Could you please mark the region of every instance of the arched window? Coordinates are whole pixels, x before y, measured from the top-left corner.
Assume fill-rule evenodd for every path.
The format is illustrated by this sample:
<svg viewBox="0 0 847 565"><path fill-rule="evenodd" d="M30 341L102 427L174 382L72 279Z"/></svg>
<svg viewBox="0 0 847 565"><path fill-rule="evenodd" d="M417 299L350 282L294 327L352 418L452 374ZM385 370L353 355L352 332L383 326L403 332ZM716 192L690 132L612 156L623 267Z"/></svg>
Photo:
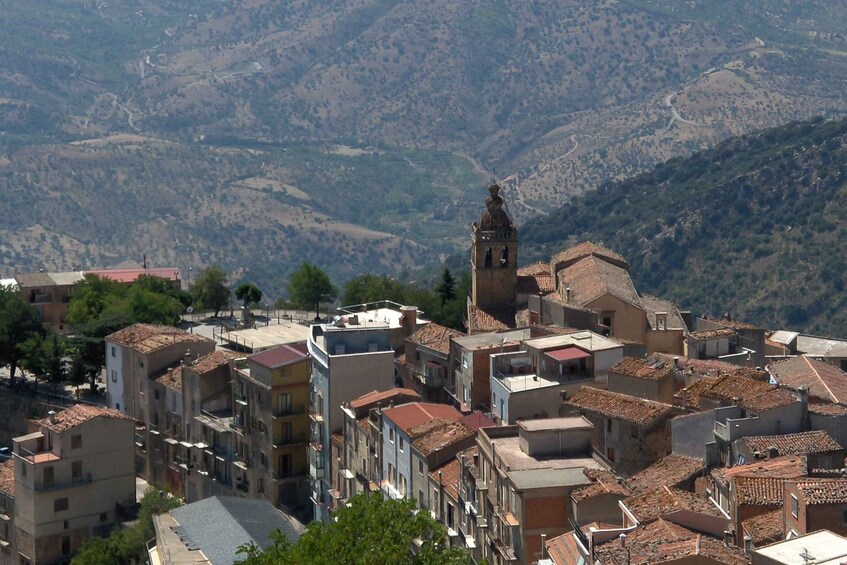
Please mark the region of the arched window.
<svg viewBox="0 0 847 565"><path fill-rule="evenodd" d="M487 268L491 268L492 266L492 250L489 246L486 250L484 262L484 267Z"/></svg>
<svg viewBox="0 0 847 565"><path fill-rule="evenodd" d="M508 266L509 258L508 247L503 247L501 251L500 258L500 267L504 267Z"/></svg>

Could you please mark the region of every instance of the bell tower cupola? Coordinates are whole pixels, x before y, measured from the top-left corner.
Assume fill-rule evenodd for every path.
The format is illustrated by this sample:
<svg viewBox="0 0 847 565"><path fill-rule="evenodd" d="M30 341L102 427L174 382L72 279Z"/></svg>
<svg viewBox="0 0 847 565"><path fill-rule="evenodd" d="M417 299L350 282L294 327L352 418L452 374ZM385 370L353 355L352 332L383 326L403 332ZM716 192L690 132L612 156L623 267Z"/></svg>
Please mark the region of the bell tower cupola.
<svg viewBox="0 0 847 565"><path fill-rule="evenodd" d="M472 250L471 254L472 288L471 301L477 307L485 310L492 309L514 309L516 300L518 235L517 230L504 208L505 202L500 193L500 186L494 182L488 187L489 195L485 202L486 208L479 222L472 223Z"/></svg>

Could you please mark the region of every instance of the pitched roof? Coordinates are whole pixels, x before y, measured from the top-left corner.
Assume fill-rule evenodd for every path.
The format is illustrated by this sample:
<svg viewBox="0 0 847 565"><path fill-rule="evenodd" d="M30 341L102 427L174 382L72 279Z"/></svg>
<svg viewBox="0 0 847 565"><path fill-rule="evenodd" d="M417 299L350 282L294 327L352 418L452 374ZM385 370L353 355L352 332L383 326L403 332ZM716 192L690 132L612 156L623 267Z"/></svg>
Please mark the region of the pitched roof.
<svg viewBox="0 0 847 565"><path fill-rule="evenodd" d="M735 478L745 476L788 479L792 479L806 476L808 472L806 456L785 456L761 461L755 461L750 463L729 468L718 468L710 470L711 476L717 481L726 484Z"/></svg>
<svg viewBox="0 0 847 565"><path fill-rule="evenodd" d="M562 289L571 288L570 302L578 306L586 306L605 295L610 294L621 300L642 309L642 304L628 271L624 268L593 256L589 256L557 272L558 288Z"/></svg>
<svg viewBox="0 0 847 565"><path fill-rule="evenodd" d="M573 532L569 532L553 538L546 541L547 554L555 565L578 565L585 562L584 558L578 548L578 545Z"/></svg>
<svg viewBox="0 0 847 565"><path fill-rule="evenodd" d="M216 350L198 358L187 366L194 373L200 375L206 374L224 365L228 365L230 360L238 357L238 354L227 350Z"/></svg>
<svg viewBox="0 0 847 565"><path fill-rule="evenodd" d="M632 491L639 494L655 488L660 485L675 487L702 473L705 467L702 459L673 454L667 456L629 478L627 483Z"/></svg>
<svg viewBox="0 0 847 565"><path fill-rule="evenodd" d="M582 387L562 404L565 408L570 407L600 413L611 418L620 419L642 425L649 425L671 414L676 409L671 405L642 399L627 395L589 387Z"/></svg>
<svg viewBox="0 0 847 565"><path fill-rule="evenodd" d="M51 416L35 421L38 425L55 432L63 432L95 418L102 417L123 420L132 420L131 418L115 410L103 407L79 404L76 404Z"/></svg>
<svg viewBox="0 0 847 565"><path fill-rule="evenodd" d="M518 276L528 276L540 274L550 274L550 265L542 261L539 261L534 263L518 268L517 272Z"/></svg>
<svg viewBox="0 0 847 565"><path fill-rule="evenodd" d="M671 522L657 519L655 522L637 528L626 536L625 548L616 537L595 547L595 557L604 563L628 563L632 565L642 565L668 563L675 563L691 557L700 556L699 562L709 559L716 563L732 565L747 565L748 560L742 549L725 545L722 541L694 532Z"/></svg>
<svg viewBox="0 0 847 565"><path fill-rule="evenodd" d="M847 406L823 402L819 403L809 402L809 411L815 414L827 416L840 416L847 415Z"/></svg>
<svg viewBox="0 0 847 565"><path fill-rule="evenodd" d="M808 505L831 504L842 504L847 503L847 479L817 479L819 480L797 481L796 486L797 493L804 501Z"/></svg>
<svg viewBox="0 0 847 565"><path fill-rule="evenodd" d="M609 372L641 379L656 381L661 380L673 374L674 370L673 364L656 359L650 359L625 357L609 369Z"/></svg>
<svg viewBox="0 0 847 565"><path fill-rule="evenodd" d="M387 402L394 398L402 396L413 398L420 398L419 394L414 390L405 388L393 388L385 391L373 391L353 400L349 402L349 407L355 409L362 408L369 405L376 405Z"/></svg>
<svg viewBox="0 0 847 565"><path fill-rule="evenodd" d="M480 411L475 411L464 416L459 420L474 430L478 430L482 428L493 427L497 424L496 423Z"/></svg>
<svg viewBox="0 0 847 565"><path fill-rule="evenodd" d="M783 502L783 485L786 479L774 477L746 476L735 476L734 483L735 499L737 504L742 505L765 506L782 506Z"/></svg>
<svg viewBox="0 0 847 565"><path fill-rule="evenodd" d="M209 343L213 342L208 338L170 326L147 324L135 324L106 336L107 341L131 348L141 353L149 353L159 350L176 343Z"/></svg>
<svg viewBox="0 0 847 565"><path fill-rule="evenodd" d="M696 359L678 358L678 364L683 373L690 375L703 377L708 376L732 375L750 378L759 381L768 381L768 374L764 371L732 364L723 361L715 360L704 360ZM659 359L663 359L669 362L674 362L675 356L660 353L656 353L652 355Z"/></svg>
<svg viewBox="0 0 847 565"><path fill-rule="evenodd" d="M640 296L642 307L646 310L647 321L651 329L659 330L656 316L659 312L667 314L666 329L684 330L687 334L687 327L675 304L670 301L646 294Z"/></svg>
<svg viewBox="0 0 847 565"><path fill-rule="evenodd" d="M699 513L720 517L724 517L720 510L712 503L705 498L692 493L667 486L662 486L628 498L623 503L626 507L640 523L644 524L673 512L684 509Z"/></svg>
<svg viewBox="0 0 847 565"><path fill-rule="evenodd" d="M157 382L176 391L182 391L182 365L165 372L163 375L156 379Z"/></svg>
<svg viewBox="0 0 847 565"><path fill-rule="evenodd" d="M836 403L847 404L847 374L836 367L827 363L803 355L776 363L769 367L770 372L779 383L796 390L803 386L809 387L810 396Z"/></svg>
<svg viewBox="0 0 847 565"><path fill-rule="evenodd" d="M407 338L410 342L427 347L444 354L449 354L450 348L450 339L464 335L459 331L431 322L418 329Z"/></svg>
<svg viewBox="0 0 847 565"><path fill-rule="evenodd" d="M795 395L768 383L736 375L724 374L715 377L709 376L702 378L674 395L678 398L685 396L687 406L699 409L701 398L709 398L728 403L737 403L743 407L756 412L789 405L798 401Z"/></svg>
<svg viewBox="0 0 847 565"><path fill-rule="evenodd" d="M448 421L437 419L422 424L408 431L413 440L412 444L425 456L476 435L476 431L460 421Z"/></svg>
<svg viewBox="0 0 847 565"><path fill-rule="evenodd" d="M389 419L399 428L408 433L414 428L424 423L437 418L445 420L455 421L461 419L461 414L453 407L448 405L431 403L414 402L383 410L383 417Z"/></svg>
<svg viewBox="0 0 847 565"><path fill-rule="evenodd" d="M553 278L548 269L546 272L527 275L518 274L517 279L517 292L523 294L546 294L554 291L554 283Z"/></svg>
<svg viewBox="0 0 847 565"><path fill-rule="evenodd" d="M752 518L747 519L742 522L742 527L745 536L750 536L752 543L756 547L782 540L784 535L783 526L783 509L779 508L758 515Z"/></svg>
<svg viewBox="0 0 847 565"><path fill-rule="evenodd" d="M10 459L4 462L0 463L0 493L4 493L13 497L15 496L15 484L14 461Z"/></svg>
<svg viewBox="0 0 847 565"><path fill-rule="evenodd" d="M248 361L253 362L272 370L307 359L308 355L303 352L288 345L282 345L254 354L248 357Z"/></svg>
<svg viewBox="0 0 847 565"><path fill-rule="evenodd" d="M469 302L468 307L468 329L477 332L482 332L506 330L511 326L504 321L499 319L505 317L501 315L495 315L497 313L484 310Z"/></svg>
<svg viewBox="0 0 847 565"><path fill-rule="evenodd" d="M824 430L779 435L746 437L741 439L753 453L758 452L767 457L771 447L776 448L778 455L802 455L835 451L843 449L841 445Z"/></svg>
<svg viewBox="0 0 847 565"><path fill-rule="evenodd" d="M616 494L626 498L632 494L613 473L604 470L590 469L585 468L583 471L588 478L593 481L590 485L574 489L571 494L572 499L578 503L592 497L608 494Z"/></svg>
<svg viewBox="0 0 847 565"><path fill-rule="evenodd" d="M564 264L563 266L574 263L585 257L596 256L608 262L629 270L629 264L622 256L607 248L589 241L583 241L554 255L551 260L551 264L557 265Z"/></svg>
<svg viewBox="0 0 847 565"><path fill-rule="evenodd" d="M707 340L736 335L737 331L731 328L721 328L717 329L713 329L696 331L689 334L690 337L699 340Z"/></svg>
<svg viewBox="0 0 847 565"><path fill-rule="evenodd" d="M458 500L459 496L461 467L460 462L457 458L452 458L449 462L429 472L430 477L435 480L436 483L440 482L447 494L454 500Z"/></svg>

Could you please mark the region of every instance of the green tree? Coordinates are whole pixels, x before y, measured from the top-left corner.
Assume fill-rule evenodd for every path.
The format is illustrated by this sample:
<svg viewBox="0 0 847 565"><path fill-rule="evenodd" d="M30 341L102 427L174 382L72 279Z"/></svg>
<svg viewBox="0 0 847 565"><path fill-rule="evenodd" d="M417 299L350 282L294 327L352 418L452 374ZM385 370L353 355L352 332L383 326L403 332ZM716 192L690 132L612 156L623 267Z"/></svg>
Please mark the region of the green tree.
<svg viewBox="0 0 847 565"><path fill-rule="evenodd" d="M44 335L44 329L38 312L22 300L12 288L0 288L0 364L10 366L10 383L14 383L17 366L24 354L20 346L32 338Z"/></svg>
<svg viewBox="0 0 847 565"><path fill-rule="evenodd" d="M430 516L429 512L415 512L416 504L411 500L385 500L376 494L368 496L359 495L337 511L330 523L316 522L309 524L306 532L295 544L291 544L280 534L274 535L274 543L263 552L253 545L238 549L247 558L242 562L248 565L316 563L321 564L364 565L375 564L466 565L470 558L462 548L446 548L446 528ZM423 540L419 547L414 540Z"/></svg>
<svg viewBox="0 0 847 565"><path fill-rule="evenodd" d="M203 270L192 285L190 291L196 306L203 309L210 309L214 310L214 316L217 317L222 309L227 305L231 295L231 289L227 286L228 280L227 274L217 266L210 266Z"/></svg>
<svg viewBox="0 0 847 565"><path fill-rule="evenodd" d="M259 302L263 295L262 291L253 283L241 283L236 289L234 294L238 299L242 301L244 308L247 309L250 304L254 304Z"/></svg>
<svg viewBox="0 0 847 565"><path fill-rule="evenodd" d="M73 327L81 327L105 316L112 317L126 316L127 314L121 304L128 288L112 280L88 274L78 283L74 287L66 316L67 322Z"/></svg>
<svg viewBox="0 0 847 565"><path fill-rule="evenodd" d="M370 273L366 273L349 280L344 287L344 303L349 305L360 304L382 300L390 300L401 304L406 303L407 285L393 278Z"/></svg>
<svg viewBox="0 0 847 565"><path fill-rule="evenodd" d="M455 282L448 268L445 267L442 271L441 279L437 284L435 288L435 292L440 297L442 306L454 299L456 295L455 290Z"/></svg>
<svg viewBox="0 0 847 565"><path fill-rule="evenodd" d="M299 269L290 276L288 287L290 298L298 307L307 308L314 307L317 320L320 316L319 309L321 303L329 302L337 298L337 289L332 285L328 275L315 265L310 263L303 263Z"/></svg>

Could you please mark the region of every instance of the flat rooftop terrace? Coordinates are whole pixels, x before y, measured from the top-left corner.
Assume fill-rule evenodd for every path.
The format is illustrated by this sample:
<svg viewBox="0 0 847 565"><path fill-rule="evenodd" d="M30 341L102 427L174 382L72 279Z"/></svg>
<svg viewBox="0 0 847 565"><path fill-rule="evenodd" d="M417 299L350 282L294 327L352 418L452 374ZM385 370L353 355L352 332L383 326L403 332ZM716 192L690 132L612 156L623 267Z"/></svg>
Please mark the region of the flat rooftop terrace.
<svg viewBox="0 0 847 565"><path fill-rule="evenodd" d="M287 321L283 321L277 324L228 332L224 331L216 335L220 340L236 350L255 353L284 344L306 341L309 335L309 326Z"/></svg>

